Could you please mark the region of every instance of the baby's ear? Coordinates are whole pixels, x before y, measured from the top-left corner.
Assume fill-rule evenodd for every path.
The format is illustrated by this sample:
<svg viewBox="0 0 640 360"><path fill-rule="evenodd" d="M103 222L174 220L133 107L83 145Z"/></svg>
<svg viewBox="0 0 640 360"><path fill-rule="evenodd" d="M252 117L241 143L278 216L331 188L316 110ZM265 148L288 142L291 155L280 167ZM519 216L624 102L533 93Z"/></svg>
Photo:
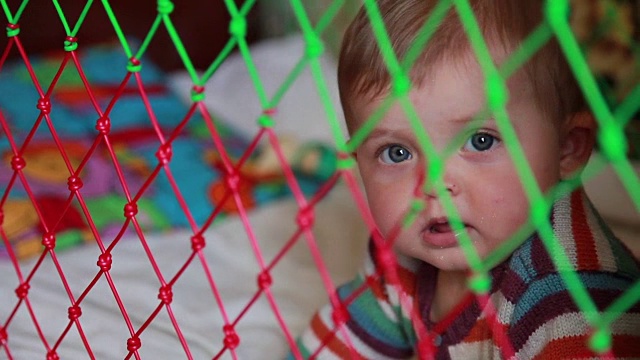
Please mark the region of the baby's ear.
<svg viewBox="0 0 640 360"><path fill-rule="evenodd" d="M567 118L561 128L563 138L561 140L560 174L562 179L567 179L575 175L583 169L589 159L595 144L597 124L593 116L590 112L585 111L574 114Z"/></svg>

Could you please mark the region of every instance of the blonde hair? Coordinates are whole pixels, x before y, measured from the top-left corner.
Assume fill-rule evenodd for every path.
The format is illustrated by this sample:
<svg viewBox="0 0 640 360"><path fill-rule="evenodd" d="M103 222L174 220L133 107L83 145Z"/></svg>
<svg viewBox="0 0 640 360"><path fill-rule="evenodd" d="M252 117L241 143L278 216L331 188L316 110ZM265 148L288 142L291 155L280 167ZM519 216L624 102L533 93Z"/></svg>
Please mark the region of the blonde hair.
<svg viewBox="0 0 640 360"><path fill-rule="evenodd" d="M354 131L350 102L357 96L366 96L373 99L389 91L391 79L372 29L368 15L363 7L348 28L344 37L339 59L338 80L341 100L350 133ZM542 111L552 118L561 120L586 108L582 94L555 38L546 43L523 67L532 84L536 100ZM471 0L470 3L485 38L492 45L503 46L506 51L513 51L543 20L542 10L544 5L542 0ZM437 4L437 0L377 0L378 5L395 54L401 62L419 32ZM451 7L414 64L409 74L414 86L420 86L430 70L441 61L453 59L469 52L470 43L456 11Z"/></svg>

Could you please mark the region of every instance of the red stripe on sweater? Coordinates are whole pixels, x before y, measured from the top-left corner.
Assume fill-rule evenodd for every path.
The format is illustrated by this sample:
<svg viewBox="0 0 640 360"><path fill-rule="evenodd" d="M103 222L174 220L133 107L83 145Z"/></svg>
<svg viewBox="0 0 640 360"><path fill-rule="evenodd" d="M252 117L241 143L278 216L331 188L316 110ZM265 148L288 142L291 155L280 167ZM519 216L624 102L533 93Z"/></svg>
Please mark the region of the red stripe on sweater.
<svg viewBox="0 0 640 360"><path fill-rule="evenodd" d="M574 359L581 358L592 358L595 354L587 348L588 336L583 335L581 336L569 336L551 340L546 346L534 359L566 359L570 358Z"/></svg>
<svg viewBox="0 0 640 360"><path fill-rule="evenodd" d="M587 220L584 205L583 196L582 192L577 191L571 194L572 222L573 239L580 239L579 241L575 241L577 256L577 265L578 269L587 270L598 270L600 269L595 241Z"/></svg>
<svg viewBox="0 0 640 360"><path fill-rule="evenodd" d="M585 358L591 358L599 356L588 348L588 334L581 336L574 336L557 339L549 343L534 359ZM629 335L614 335L611 351L614 358L635 358L640 357L640 348L638 344L640 337Z"/></svg>
<svg viewBox="0 0 640 360"><path fill-rule="evenodd" d="M615 358L640 358L640 336L628 335L613 335L613 342L611 350Z"/></svg>
<svg viewBox="0 0 640 360"><path fill-rule="evenodd" d="M326 347L332 352L342 358L353 358L353 355L358 355L356 359L365 359L357 353L355 349L350 349L343 343L339 340L337 336L340 331L340 329L329 330L329 329L317 313L313 318L311 323L311 327L317 339L321 339L321 345L318 350Z"/></svg>

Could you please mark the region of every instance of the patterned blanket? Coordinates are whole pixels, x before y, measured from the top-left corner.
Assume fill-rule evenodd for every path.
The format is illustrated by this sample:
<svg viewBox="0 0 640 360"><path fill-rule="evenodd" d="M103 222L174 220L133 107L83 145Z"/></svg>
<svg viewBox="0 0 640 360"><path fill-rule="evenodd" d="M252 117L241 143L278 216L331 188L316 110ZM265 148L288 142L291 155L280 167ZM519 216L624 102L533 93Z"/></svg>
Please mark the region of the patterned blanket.
<svg viewBox="0 0 640 360"><path fill-rule="evenodd" d="M111 128L109 138L131 197L137 196L140 189L145 189L137 202L138 212L136 218L143 230L158 231L189 226L190 222L181 207L169 178L162 170L147 188L145 184L158 165L157 153L160 142L150 119L156 117L166 139L186 115L189 109L168 88L164 74L144 58L140 75L153 113L147 111L136 81L132 77L110 112ZM14 155L7 133L0 127L0 193L4 196L0 201L4 215L2 226L11 247L20 259L42 252L44 224L55 231L57 250L95 240L79 200L74 198L64 216L60 216L70 196L68 180L71 174L62 158L47 123L43 120L22 152L26 165L22 170L33 198L18 178L13 183L14 172L10 163ZM176 184L197 226L202 226L227 191L220 154L214 145L211 134L201 115L196 112L172 143L170 168ZM51 121L74 170L80 165L97 137L96 122L98 116L76 67L69 61L51 93ZM83 185L79 192L102 239L108 242L116 237L125 220L123 208L126 203L125 191L106 145L102 141L84 166L80 175ZM39 96L32 78L23 61L17 61L0 66L0 110L6 118L10 134L20 150L40 113L36 106ZM250 209L291 193L270 146L264 141L240 170L241 180L239 186L245 208ZM101 45L78 53L81 67L98 104L103 111L108 107L125 75L128 61L121 48L114 45ZM310 195L334 172L336 159L333 150L319 144L301 144L289 139L282 139L281 143L304 192ZM242 136L222 119L214 118L214 124L231 159L236 161L247 148L250 140ZM29 59L39 83L46 92L59 68L64 54L48 54ZM235 201L225 201L219 219L237 212ZM0 240L0 258L7 257L7 244ZM39 217L32 199L41 213Z"/></svg>

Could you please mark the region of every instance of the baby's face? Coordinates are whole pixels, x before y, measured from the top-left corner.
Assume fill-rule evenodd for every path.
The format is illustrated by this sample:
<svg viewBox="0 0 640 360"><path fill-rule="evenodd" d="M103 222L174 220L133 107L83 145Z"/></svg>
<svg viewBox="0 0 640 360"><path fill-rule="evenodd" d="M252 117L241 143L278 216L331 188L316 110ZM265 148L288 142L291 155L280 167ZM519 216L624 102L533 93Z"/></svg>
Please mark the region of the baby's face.
<svg viewBox="0 0 640 360"><path fill-rule="evenodd" d="M489 253L512 236L528 219L529 203L513 162L503 142L503 136L494 119L490 116L479 123L471 120L486 107L483 75L476 61L468 61L461 65L444 64L436 67L422 87L411 91L409 97L426 132L438 152L451 148L446 158L442 180L448 191L468 234L481 258L485 258ZM409 227L405 228L396 239L395 248L401 253L427 262L443 270L464 270L469 268L456 235L449 224L442 200L432 192L415 191L422 188L421 180L429 164L429 156L424 153L402 107L396 102L357 150L357 160L372 214L382 234L388 237L405 218L410 205L416 195L425 200L426 206ZM529 82L523 74L509 79L510 98L507 109L511 122L538 183L544 192L560 180L560 141L558 127L539 110ZM353 104L354 119L359 128L380 105L382 100L367 101L363 99Z"/></svg>

